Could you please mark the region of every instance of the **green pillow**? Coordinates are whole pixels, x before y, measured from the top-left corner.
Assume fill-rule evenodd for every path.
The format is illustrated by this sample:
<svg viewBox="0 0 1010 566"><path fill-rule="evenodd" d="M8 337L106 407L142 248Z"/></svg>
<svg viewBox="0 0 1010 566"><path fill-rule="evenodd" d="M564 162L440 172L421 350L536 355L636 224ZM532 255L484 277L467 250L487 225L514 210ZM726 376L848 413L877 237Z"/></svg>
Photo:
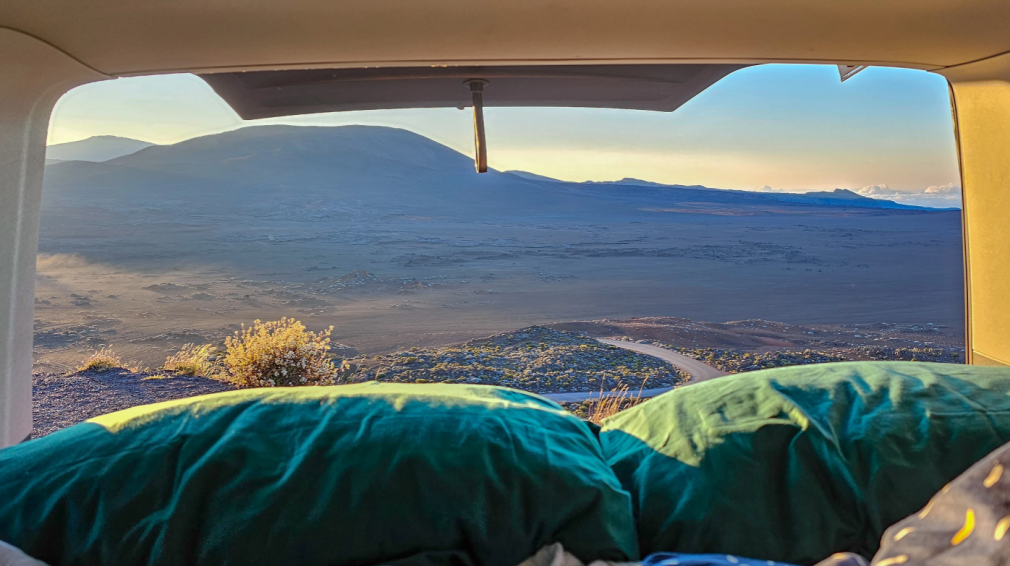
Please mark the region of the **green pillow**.
<svg viewBox="0 0 1010 566"><path fill-rule="evenodd" d="M632 496L642 554L664 551L732 554L808 565L841 550L872 556L886 527L923 507L938 490L985 455L1010 440L1010 369L910 362L858 362L782 368L730 376L678 389L605 420L600 435L605 457Z"/></svg>
<svg viewBox="0 0 1010 566"><path fill-rule="evenodd" d="M93 419L43 438L0 451L0 538L53 565L291 565L442 564L514 566L548 543L560 542L583 561L636 559L638 555L630 498L603 460L595 435L578 419L542 397L502 388L454 385L366 384L344 386L243 390L139 407Z"/></svg>

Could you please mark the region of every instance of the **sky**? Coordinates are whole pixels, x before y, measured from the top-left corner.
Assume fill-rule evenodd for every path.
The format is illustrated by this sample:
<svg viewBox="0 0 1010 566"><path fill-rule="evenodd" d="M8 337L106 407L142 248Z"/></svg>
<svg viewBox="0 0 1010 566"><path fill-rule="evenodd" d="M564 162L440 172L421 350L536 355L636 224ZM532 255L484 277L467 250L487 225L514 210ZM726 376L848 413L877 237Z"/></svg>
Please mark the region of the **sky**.
<svg viewBox="0 0 1010 566"><path fill-rule="evenodd" d="M485 108L490 167L500 170L522 170L569 181L605 181L629 177L658 182L745 190L803 192L845 188L866 196L925 206L956 207L960 204L959 175L946 79L923 71L871 67L842 84L834 65L763 65L742 69L721 80L673 113L621 110L547 108ZM192 75L167 75L113 80L81 86L65 95L55 107L49 130L49 144L65 143L97 135L114 135L163 144L259 124L332 125L360 124L392 126L411 130L467 154L472 154L472 117L469 109L429 109L335 113L243 122L202 80Z"/></svg>

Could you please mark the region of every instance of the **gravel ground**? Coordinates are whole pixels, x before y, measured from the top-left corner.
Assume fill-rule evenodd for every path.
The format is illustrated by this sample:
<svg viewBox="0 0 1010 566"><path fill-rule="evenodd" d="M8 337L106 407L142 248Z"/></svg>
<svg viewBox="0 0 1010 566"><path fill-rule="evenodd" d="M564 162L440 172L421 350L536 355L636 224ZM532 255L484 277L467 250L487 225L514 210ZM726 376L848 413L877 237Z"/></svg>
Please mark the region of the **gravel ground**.
<svg viewBox="0 0 1010 566"><path fill-rule="evenodd" d="M34 424L32 438L37 438L96 416L140 405L234 389L230 385L203 377L168 376L155 373L134 373L127 370L108 370L101 372L86 372L67 374L38 373L33 375L33 394Z"/></svg>
<svg viewBox="0 0 1010 566"><path fill-rule="evenodd" d="M676 348L675 350L706 363L728 373L737 373L779 367L845 361L845 357L836 353L819 351L807 349L800 351L779 351L755 353L708 348L704 349L682 348Z"/></svg>
<svg viewBox="0 0 1010 566"><path fill-rule="evenodd" d="M658 359L602 344L580 333L535 326L447 348L419 349L380 356L346 358L341 366L340 381L345 383L371 380L418 383L436 382L502 385L539 393L609 391L627 386L629 399L619 403L622 409L634 403L635 393L644 385L648 388L675 386L688 380L685 373ZM99 415L139 405L229 390L233 386L204 377L171 376L160 373L133 373L127 370L63 374L41 373L33 375L34 413L33 439ZM683 353L731 374L774 367L853 360L905 360L964 363L964 347L909 347L871 346L794 350L751 351L711 348L686 348L653 341L638 340ZM582 417L594 416L596 401L564 404L569 410Z"/></svg>
<svg viewBox="0 0 1010 566"><path fill-rule="evenodd" d="M539 393L610 390L627 385L633 392L642 387L667 387L687 381L686 374L658 359L601 344L594 339L576 334L539 327L525 329L469 342L457 347L408 351L370 358L349 358L342 363L341 382L350 383L371 380L411 383L476 383L509 386ZM99 415L140 405L233 389L226 383L202 377L173 376L160 373L135 373L122 369L99 372L93 371L65 374L40 373L33 376L34 410L33 439Z"/></svg>
<svg viewBox="0 0 1010 566"><path fill-rule="evenodd" d="M415 383L437 382L503 385L538 393L553 393L610 390L624 386L636 390L645 385L649 388L670 387L686 381L688 377L686 373L656 358L601 344L593 338L574 333L536 326L468 342L458 347L419 349L370 358L352 358L344 361L340 378L341 382L380 381Z"/></svg>
<svg viewBox="0 0 1010 566"><path fill-rule="evenodd" d="M852 359L869 360L894 360L917 361L948 363L965 363L966 348L960 347L893 347L871 346L861 346L851 350Z"/></svg>
<svg viewBox="0 0 1010 566"><path fill-rule="evenodd" d="M713 348L686 348L655 344L677 351L706 363L728 373L737 373L778 367L846 361L875 360L880 361L915 361L949 363L964 363L964 348L954 347L903 347L863 346L848 348L790 350L755 352L746 352Z"/></svg>

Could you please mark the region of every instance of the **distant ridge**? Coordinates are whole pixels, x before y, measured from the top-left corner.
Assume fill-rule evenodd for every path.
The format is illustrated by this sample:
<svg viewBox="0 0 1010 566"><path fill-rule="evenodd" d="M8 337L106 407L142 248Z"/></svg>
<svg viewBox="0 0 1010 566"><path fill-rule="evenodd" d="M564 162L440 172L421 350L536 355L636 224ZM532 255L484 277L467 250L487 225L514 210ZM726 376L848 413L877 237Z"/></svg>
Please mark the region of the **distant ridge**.
<svg viewBox="0 0 1010 566"><path fill-rule="evenodd" d="M509 170L504 172L505 173L517 176L528 180L552 182L564 182L557 179L524 171L518 170Z"/></svg>
<svg viewBox="0 0 1010 566"><path fill-rule="evenodd" d="M806 196L812 198L825 198L844 199L855 200L867 198L852 191L847 189L836 188L832 191L819 191L802 193Z"/></svg>
<svg viewBox="0 0 1010 566"><path fill-rule="evenodd" d="M802 193L765 193L770 197L783 202L797 202L816 203L832 205L844 204L850 206L854 206L870 208L899 209L915 209L928 210L927 207L900 204L893 201L866 197L846 189L836 189L832 191L822 191Z"/></svg>
<svg viewBox="0 0 1010 566"><path fill-rule="evenodd" d="M79 161L102 162L132 154L142 149L156 145L151 143L128 138L106 135L108 136L95 136L83 140L48 146L46 153L46 164L50 165L64 161Z"/></svg>
<svg viewBox="0 0 1010 566"><path fill-rule="evenodd" d="M833 212L839 209L933 210L862 196L844 189L806 193L772 193L665 184L626 178L619 181L574 183L521 171L474 173L471 157L408 130L374 126L347 126L331 127L274 125L249 127L161 146L120 138L92 138L75 144L144 148L98 163L86 163L80 159L49 165L45 179L46 193L52 197L138 199L213 199L224 206L267 199L315 198L402 213L478 219L516 217L536 212L561 217L601 214L654 215L658 213L689 214L760 214ZM92 152L89 158L106 157Z"/></svg>
<svg viewBox="0 0 1010 566"><path fill-rule="evenodd" d="M685 185L673 185L627 177L626 177L616 181L589 181L588 183L602 184L619 185L644 186L651 187L686 187L704 189L708 189L710 188L700 185L693 185L689 186Z"/></svg>

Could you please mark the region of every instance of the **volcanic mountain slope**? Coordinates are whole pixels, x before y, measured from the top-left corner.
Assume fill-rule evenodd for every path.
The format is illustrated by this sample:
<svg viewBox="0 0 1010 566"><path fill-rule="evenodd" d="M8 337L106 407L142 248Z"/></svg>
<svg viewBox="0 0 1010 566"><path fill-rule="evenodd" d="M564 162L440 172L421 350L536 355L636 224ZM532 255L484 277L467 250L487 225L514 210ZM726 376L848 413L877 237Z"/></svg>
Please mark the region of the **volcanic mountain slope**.
<svg viewBox="0 0 1010 566"><path fill-rule="evenodd" d="M138 140L114 136L95 136L83 140L47 146L46 158L47 164L64 161L82 161L101 162L131 154L155 144Z"/></svg>
<svg viewBox="0 0 1010 566"><path fill-rule="evenodd" d="M325 127L258 126L197 138L167 146L154 146L101 163L75 162L59 163L46 168L46 195L48 199L75 198L139 201L202 201L239 206L255 201L322 199L366 206L381 206L389 213L422 214L456 218L501 218L505 215L594 213L612 215L664 212L712 213L714 209L741 209L748 213L812 212L842 208L859 209L889 208L907 210L916 208L862 197L848 191L802 195L778 195L650 183L628 179L613 183L567 183L527 174L492 171L484 175L475 175L470 157L414 133L394 128L363 126Z"/></svg>
<svg viewBox="0 0 1010 566"><path fill-rule="evenodd" d="M258 126L145 149L104 162L68 161L46 167L40 237L36 303L38 359L57 367L80 362L80 350L114 343L119 354L152 366L163 362L168 348L220 340L250 321L297 317L316 329L336 325L335 339L368 355L405 348L445 345L533 324L664 315L710 320L766 319L797 323L963 323L960 216L957 212L911 209L842 192L807 195L784 195L657 184L631 179L605 183L574 183L505 172L475 173L469 156L408 131L379 127Z"/></svg>

